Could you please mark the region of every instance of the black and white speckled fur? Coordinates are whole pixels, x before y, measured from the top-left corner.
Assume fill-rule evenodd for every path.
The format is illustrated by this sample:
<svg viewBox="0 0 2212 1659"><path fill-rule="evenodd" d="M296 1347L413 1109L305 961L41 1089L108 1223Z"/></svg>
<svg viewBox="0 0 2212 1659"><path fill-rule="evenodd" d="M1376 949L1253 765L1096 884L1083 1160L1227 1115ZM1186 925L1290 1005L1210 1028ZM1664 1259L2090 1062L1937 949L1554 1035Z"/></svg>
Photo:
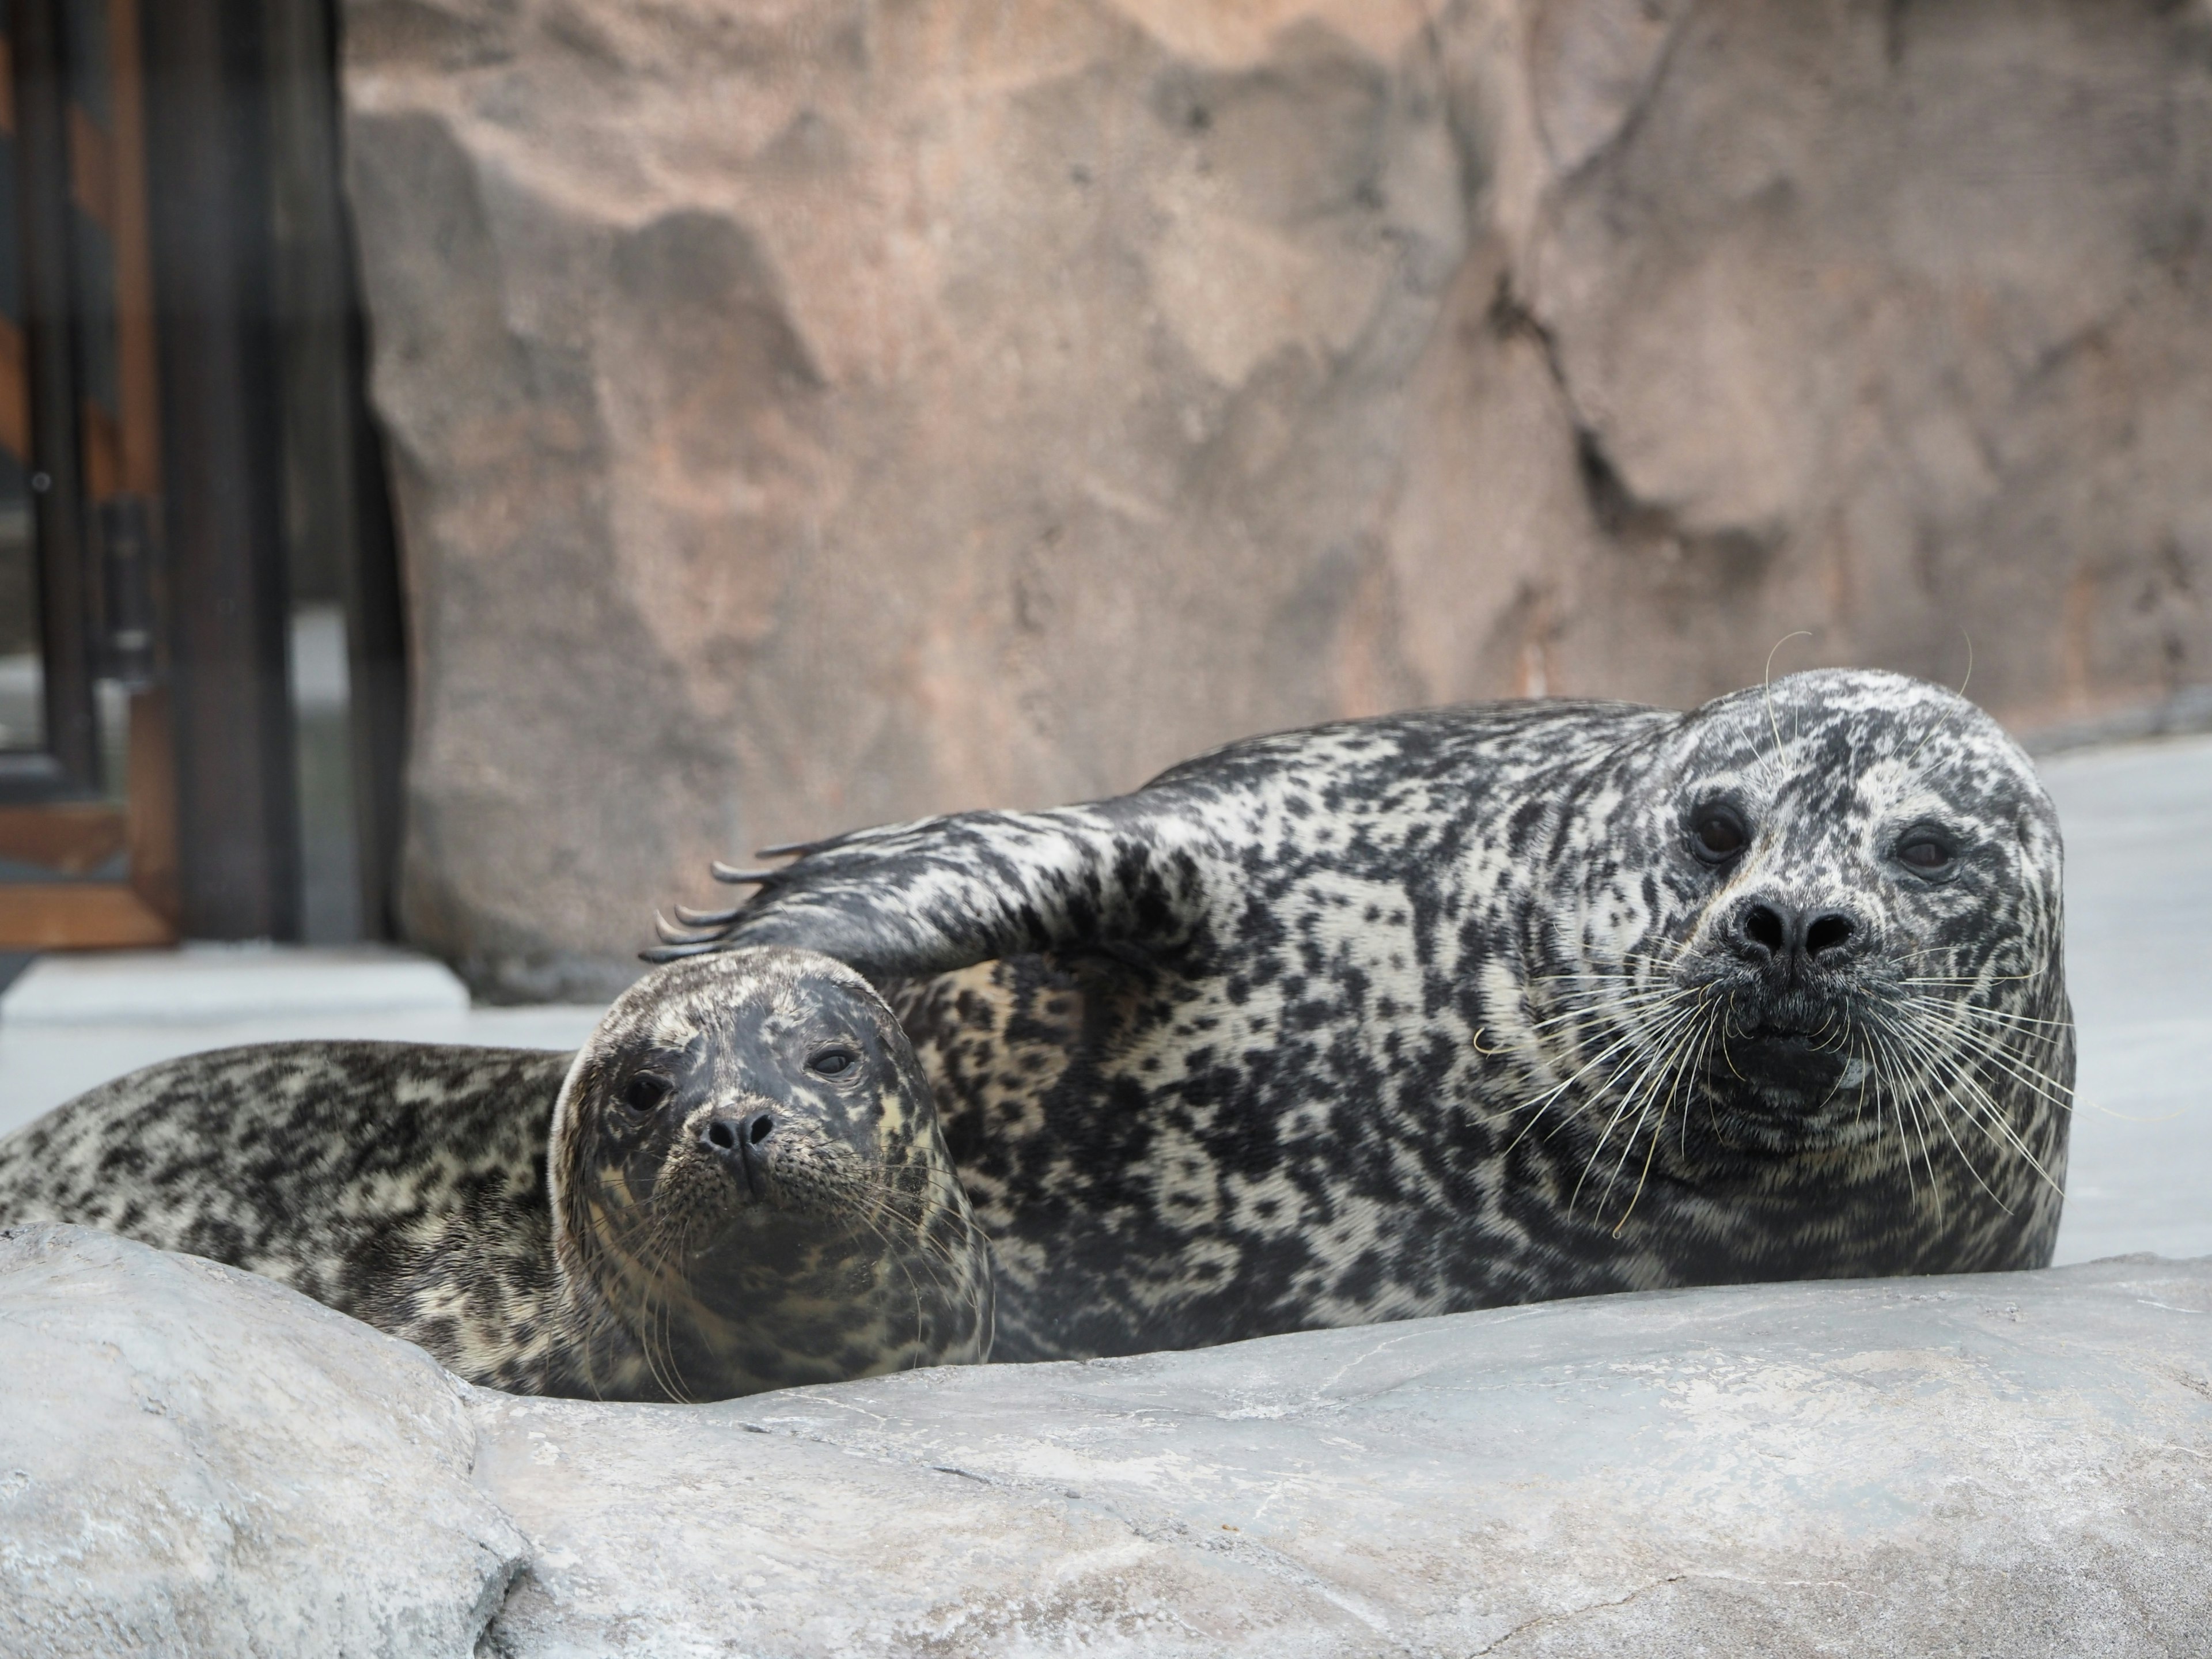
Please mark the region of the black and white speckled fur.
<svg viewBox="0 0 2212 1659"><path fill-rule="evenodd" d="M708 1398L987 1357L991 1336L990 1260L955 1179L924 1078L890 1011L858 975L818 956L773 948L653 972L617 1000L579 1054L374 1042L294 1042L234 1048L163 1062L88 1092L0 1142L0 1220L78 1222L258 1272L426 1349L465 1378L518 1392L649 1400ZM831 1052L848 1057L835 1077L811 1067Z"/></svg>
<svg viewBox="0 0 2212 1659"><path fill-rule="evenodd" d="M890 987L933 1079L960 1174L997 1249L1000 1358L1117 1353L1571 1295L1696 1283L2024 1267L2049 1261L2058 1218L2074 1057L2061 961L2061 844L2054 812L2026 757L1981 710L1945 690L1892 674L1807 672L1680 714L1623 705L1535 702L1417 712L1253 739L1176 768L1130 795L1060 811L958 814L825 841L763 878L753 903L667 930L668 955L777 940L828 951ZM1712 813L1735 814L1746 844L1717 860L1698 838ZM1934 842L1943 867L1916 868L1908 842Z"/></svg>

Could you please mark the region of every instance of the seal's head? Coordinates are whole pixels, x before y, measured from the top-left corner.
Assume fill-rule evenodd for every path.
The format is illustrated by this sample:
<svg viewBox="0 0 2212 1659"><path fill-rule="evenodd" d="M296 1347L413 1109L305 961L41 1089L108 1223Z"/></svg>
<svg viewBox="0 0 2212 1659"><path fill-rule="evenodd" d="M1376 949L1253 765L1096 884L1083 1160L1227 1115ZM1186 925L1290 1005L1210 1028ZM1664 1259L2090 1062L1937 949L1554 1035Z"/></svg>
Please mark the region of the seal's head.
<svg viewBox="0 0 2212 1659"><path fill-rule="evenodd" d="M1701 1142L1711 1157L1796 1160L1826 1150L1853 1154L1850 1178L1920 1164L1939 1204L1945 1185L1982 1183L2009 1206L2045 1187L2054 1227L2072 1069L2070 1019L2061 972L2061 845L2056 814L2026 755L1984 713L1950 691L1891 673L1821 670L1723 697L1642 737L1595 787L1584 809L1600 832L1578 838L1550 949L1559 961L1553 1064L1613 1083L1595 1123L1620 1144L1668 1125L1678 1163L1695 1166Z"/></svg>
<svg viewBox="0 0 2212 1659"><path fill-rule="evenodd" d="M550 1176L562 1271L635 1342L610 1341L602 1393L704 1399L986 1356L992 1327L988 1256L946 1152L927 1083L896 1018L865 979L826 956L769 946L697 958L655 969L617 1000L575 1060L554 1111Z"/></svg>

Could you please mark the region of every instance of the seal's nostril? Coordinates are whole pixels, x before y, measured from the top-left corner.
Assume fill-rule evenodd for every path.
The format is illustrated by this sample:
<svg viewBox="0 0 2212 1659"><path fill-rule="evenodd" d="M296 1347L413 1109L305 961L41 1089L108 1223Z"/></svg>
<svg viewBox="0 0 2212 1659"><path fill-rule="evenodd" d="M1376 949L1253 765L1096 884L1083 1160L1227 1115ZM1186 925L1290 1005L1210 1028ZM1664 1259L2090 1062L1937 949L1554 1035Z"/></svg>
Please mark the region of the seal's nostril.
<svg viewBox="0 0 2212 1659"><path fill-rule="evenodd" d="M1850 916L1831 911L1816 917L1808 927L1805 945L1807 955L1814 957L1845 944L1855 932L1855 924Z"/></svg>
<svg viewBox="0 0 2212 1659"><path fill-rule="evenodd" d="M735 1149L738 1143L736 1127L726 1121L718 1120L709 1123L704 1133L704 1139L712 1147L726 1152Z"/></svg>
<svg viewBox="0 0 2212 1659"><path fill-rule="evenodd" d="M757 1146L766 1139L774 1131L775 1122L772 1115L763 1113L756 1116L748 1126L747 1139L750 1145Z"/></svg>
<svg viewBox="0 0 2212 1659"><path fill-rule="evenodd" d="M1770 954L1780 956L1785 949L1786 927L1783 917L1771 907L1763 904L1755 904L1746 913L1742 928L1749 939L1765 948Z"/></svg>

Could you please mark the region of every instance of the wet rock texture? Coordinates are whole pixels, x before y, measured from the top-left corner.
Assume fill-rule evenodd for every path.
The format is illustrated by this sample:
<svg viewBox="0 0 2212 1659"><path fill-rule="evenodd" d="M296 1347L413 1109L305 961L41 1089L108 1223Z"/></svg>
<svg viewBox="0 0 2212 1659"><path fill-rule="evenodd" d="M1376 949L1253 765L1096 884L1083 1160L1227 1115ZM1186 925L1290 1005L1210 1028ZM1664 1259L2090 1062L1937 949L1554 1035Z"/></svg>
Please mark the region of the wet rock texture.
<svg viewBox="0 0 2212 1659"><path fill-rule="evenodd" d="M1032 1656L1825 1655L2180 1656L2212 1650L2212 1262L2127 1258L2045 1273L1696 1291L1562 1303L1112 1362L937 1371L690 1408L516 1400L443 1379L419 1352L246 1276L64 1228L1 1233L0 1648L27 1657L105 1650L597 1656L650 1654Z"/></svg>
<svg viewBox="0 0 2212 1659"><path fill-rule="evenodd" d="M1942 6L1757 0L348 0L344 71L351 185L414 606L419 687L404 908L412 932L508 995L605 989L669 898L700 899L709 855L933 811L1092 797L1232 735L1424 701L1551 691L1686 702L1755 679L1778 638L1784 666L1852 661L1958 680L1974 641L1973 692L2026 727L2168 699L2212 678L2212 10L2143 0L1962 0Z"/></svg>

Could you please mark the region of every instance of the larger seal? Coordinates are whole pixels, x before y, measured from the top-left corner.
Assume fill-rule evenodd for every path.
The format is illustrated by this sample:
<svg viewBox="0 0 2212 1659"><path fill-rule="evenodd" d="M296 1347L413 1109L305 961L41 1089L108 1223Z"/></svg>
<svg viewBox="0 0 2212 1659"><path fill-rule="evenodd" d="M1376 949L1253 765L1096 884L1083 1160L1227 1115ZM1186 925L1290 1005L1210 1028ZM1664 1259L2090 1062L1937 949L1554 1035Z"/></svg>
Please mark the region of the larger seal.
<svg viewBox="0 0 2212 1659"><path fill-rule="evenodd" d="M720 872L762 890L746 907L680 917L665 955L779 940L826 951L890 986L933 1079L962 1176L998 1249L1001 1358L1115 1353L1594 1292L1715 1282L2014 1268L2048 1262L2059 1217L2074 1054L2061 963L2061 841L2053 810L2026 756L1985 714L1948 691L1892 674L1825 670L1721 698L1686 714L1619 704L1523 702L1410 713L1243 741L1174 769L1132 794L1060 811L968 813L861 832L806 847L779 870Z"/></svg>
<svg viewBox="0 0 2212 1659"><path fill-rule="evenodd" d="M989 1258L950 1164L926 1081L892 1012L858 975L820 956L771 948L653 972L617 1000L579 1054L364 1042L270 1044L217 1051L155 1066L89 1092L0 1142L0 1220L78 1222L262 1273L426 1349L465 1378L517 1392L633 1400L706 1399L987 1357L992 1332Z"/></svg>

